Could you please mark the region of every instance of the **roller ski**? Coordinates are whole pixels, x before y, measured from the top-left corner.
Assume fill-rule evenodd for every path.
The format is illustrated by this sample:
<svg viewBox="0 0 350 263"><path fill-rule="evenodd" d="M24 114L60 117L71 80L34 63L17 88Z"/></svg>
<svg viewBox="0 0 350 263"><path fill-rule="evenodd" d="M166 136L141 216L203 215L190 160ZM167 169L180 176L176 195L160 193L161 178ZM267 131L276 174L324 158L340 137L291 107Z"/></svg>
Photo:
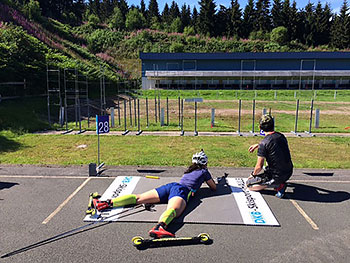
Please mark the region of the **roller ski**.
<svg viewBox="0 0 350 263"><path fill-rule="evenodd" d="M205 244L207 245L212 243L213 242L209 235L206 233L202 233L195 237L175 237L175 234L173 237L169 236L168 237L156 238L146 239L140 236L136 236L132 238L133 245L137 248L137 249L142 250L149 248L161 247L172 246L191 245L196 244Z"/></svg>
<svg viewBox="0 0 350 263"><path fill-rule="evenodd" d="M99 200L99 199L101 196L96 192L92 193L90 193L89 198L88 209L86 210L86 214L94 216L96 213L106 209L113 208L113 205L110 200L104 201Z"/></svg>

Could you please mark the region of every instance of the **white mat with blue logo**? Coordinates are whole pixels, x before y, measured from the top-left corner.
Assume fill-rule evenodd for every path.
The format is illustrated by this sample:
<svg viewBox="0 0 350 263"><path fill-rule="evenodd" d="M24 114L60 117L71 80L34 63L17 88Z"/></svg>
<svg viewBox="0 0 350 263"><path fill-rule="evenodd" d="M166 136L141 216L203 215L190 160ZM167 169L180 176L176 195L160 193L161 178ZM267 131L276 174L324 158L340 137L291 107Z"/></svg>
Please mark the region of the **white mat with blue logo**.
<svg viewBox="0 0 350 263"><path fill-rule="evenodd" d="M240 178L227 178L227 184L220 184L215 192L210 190L205 183L202 186L197 192L195 196L191 198L183 214L175 220L180 223L226 224L250 225L267 226L279 226L278 222L261 194L258 192L249 191L245 186L246 179ZM167 183L179 181L179 178L170 177L166 177L158 179L150 179L145 177L135 176L122 176L116 178L101 197L101 200L105 200L130 193L139 194L145 192ZM87 215L83 221L92 221L145 222L157 222L162 212L166 210L166 204L156 204L152 211L148 211L140 207L131 208L127 207L116 208L106 210L93 216Z"/></svg>

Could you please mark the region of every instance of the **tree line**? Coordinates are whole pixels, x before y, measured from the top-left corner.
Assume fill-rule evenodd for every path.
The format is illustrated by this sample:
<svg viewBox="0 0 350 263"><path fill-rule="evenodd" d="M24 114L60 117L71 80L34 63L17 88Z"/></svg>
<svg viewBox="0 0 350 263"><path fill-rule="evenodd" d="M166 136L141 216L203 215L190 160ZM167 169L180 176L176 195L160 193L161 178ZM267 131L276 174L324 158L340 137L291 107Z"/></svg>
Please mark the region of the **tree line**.
<svg viewBox="0 0 350 263"><path fill-rule="evenodd" d="M185 4L180 6L174 1L165 4L163 11L159 10L157 0L150 0L147 7L144 0L140 0L140 4L136 6L129 6L126 0L11 0L13 4L23 7L31 14L31 13L53 18L74 25L79 25L86 21L92 24L104 24L114 30L125 31L131 31L146 28L169 32L185 33L189 35L198 34L211 37L222 37L238 39L257 39L268 40L272 38L281 45L293 41L313 47L325 45L334 48L343 49L350 48L350 19L348 0L344 0L339 14L332 12L331 7L328 3L323 5L320 1L316 4L309 2L304 8L298 9L295 1L285 0L249 0L244 8L239 5L238 0L231 0L230 7L217 6L214 0L199 0L199 10L195 7L191 10L190 6Z"/></svg>

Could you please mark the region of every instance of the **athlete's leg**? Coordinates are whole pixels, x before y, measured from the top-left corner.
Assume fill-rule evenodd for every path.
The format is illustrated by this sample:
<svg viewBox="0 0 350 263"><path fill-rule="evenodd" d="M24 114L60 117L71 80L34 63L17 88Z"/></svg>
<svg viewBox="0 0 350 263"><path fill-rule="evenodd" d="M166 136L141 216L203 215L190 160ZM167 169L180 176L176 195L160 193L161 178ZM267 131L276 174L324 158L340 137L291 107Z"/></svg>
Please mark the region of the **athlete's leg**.
<svg viewBox="0 0 350 263"><path fill-rule="evenodd" d="M93 201L93 205L98 211L102 211L102 210L114 207L120 207L128 205L143 204L152 203L158 203L160 200L158 194L158 192L154 189L138 195L132 194L130 194L117 197L109 200L103 201L99 200L99 198L94 198ZM91 213L90 211L89 209L89 213Z"/></svg>
<svg viewBox="0 0 350 263"><path fill-rule="evenodd" d="M257 185L259 184L248 187L249 190L252 191L260 191L265 189L268 187L265 185Z"/></svg>
<svg viewBox="0 0 350 263"><path fill-rule="evenodd" d="M176 236L174 234L167 231L166 230L167 226L171 223L173 219L181 215L183 212L186 206L186 202L183 198L178 196L175 196L170 199L169 199L168 203L167 210L163 212L159 219L158 224L149 231L150 236L159 238L164 237L172 237Z"/></svg>
<svg viewBox="0 0 350 263"><path fill-rule="evenodd" d="M186 207L186 202L183 198L178 196L174 196L168 201L167 210L172 209L174 209L176 213L176 217L178 217L182 214Z"/></svg>
<svg viewBox="0 0 350 263"><path fill-rule="evenodd" d="M145 204L150 203L154 204L155 203L159 203L160 201L160 199L158 193L155 189L153 189L151 190L138 195L136 195L136 203L139 204Z"/></svg>
<svg viewBox="0 0 350 263"><path fill-rule="evenodd" d="M266 179L263 174L262 175L258 175L254 177L252 176L249 177L246 183L248 189L252 191L260 191L266 188L268 186L264 185L264 183L266 180Z"/></svg>
<svg viewBox="0 0 350 263"><path fill-rule="evenodd" d="M113 207L118 207L127 205L140 204L153 203L157 203L160 201L159 198L157 191L154 189L141 194L130 194L118 197L111 199L111 203L113 204Z"/></svg>

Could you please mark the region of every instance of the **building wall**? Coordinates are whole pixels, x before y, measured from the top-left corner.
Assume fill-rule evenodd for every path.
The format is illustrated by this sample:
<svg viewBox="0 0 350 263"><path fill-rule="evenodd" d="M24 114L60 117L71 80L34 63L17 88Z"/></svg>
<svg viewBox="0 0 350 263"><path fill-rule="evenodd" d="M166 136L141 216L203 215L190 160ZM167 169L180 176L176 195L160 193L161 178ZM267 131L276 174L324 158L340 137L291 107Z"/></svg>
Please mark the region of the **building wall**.
<svg viewBox="0 0 350 263"><path fill-rule="evenodd" d="M215 85L219 88L223 85L253 85L253 88L258 88L258 85L272 88L274 84L280 83L281 87L288 87L298 81L302 87L309 85L310 79L314 81L313 85L319 87L331 86L338 87L338 83L348 85L350 74L345 71L350 71L350 52L300 52L294 53L284 52L278 53L189 53L141 53L140 57L142 61L142 88L152 88L172 85L178 88L186 82L189 89L191 85ZM188 78L180 75L185 71L231 71L240 72L269 71L276 72L276 76L262 77L261 76L228 78L223 77L209 78L204 76ZM279 77L279 72L284 71L301 71L309 71L309 76L298 79L287 79ZM315 78L313 74L316 71L344 71L344 76ZM173 71L178 73L176 77L162 78L157 75L159 71ZM146 70L151 73L146 78Z"/></svg>

